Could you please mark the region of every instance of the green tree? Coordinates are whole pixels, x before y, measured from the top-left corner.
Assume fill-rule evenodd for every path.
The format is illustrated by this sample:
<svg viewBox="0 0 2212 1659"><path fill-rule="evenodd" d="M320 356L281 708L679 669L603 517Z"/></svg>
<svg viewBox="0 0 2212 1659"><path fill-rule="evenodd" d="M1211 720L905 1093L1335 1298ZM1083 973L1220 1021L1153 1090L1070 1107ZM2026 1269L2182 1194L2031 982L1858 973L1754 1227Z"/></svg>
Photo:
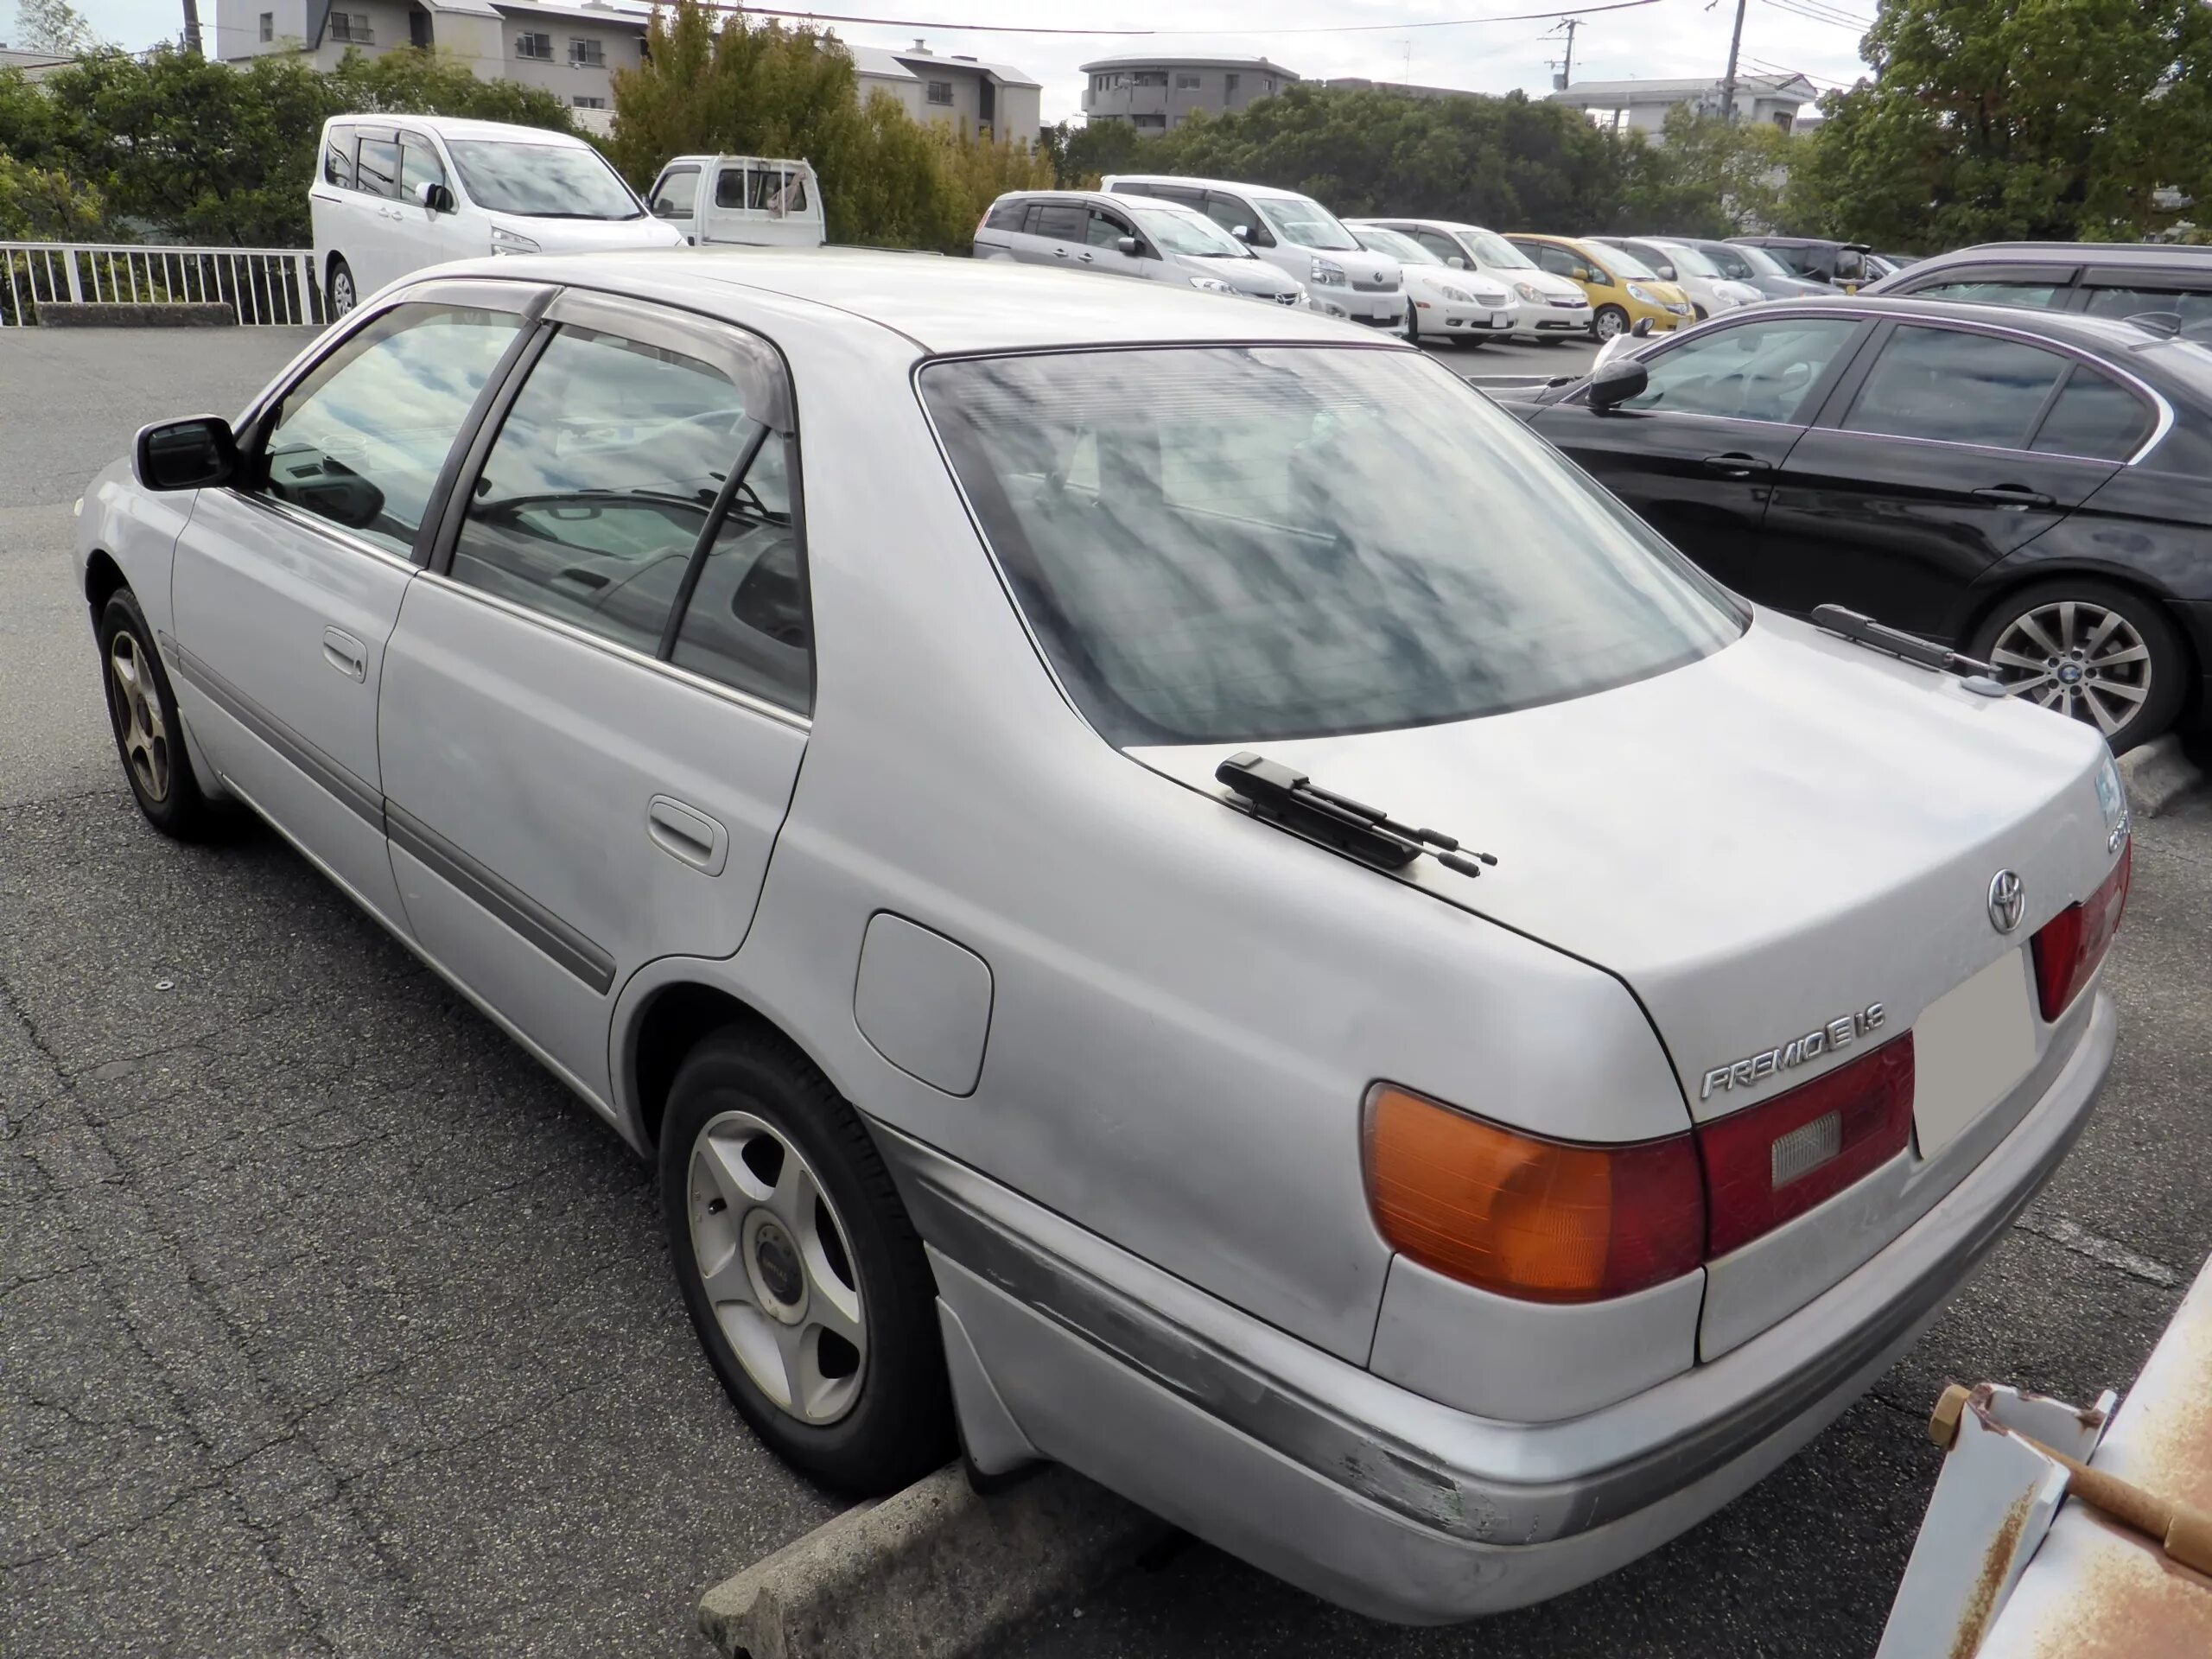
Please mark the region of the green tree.
<svg viewBox="0 0 2212 1659"><path fill-rule="evenodd" d="M1791 166L1805 142L1764 122L1728 122L1681 105L1668 111L1660 144L1645 147L1630 160L1625 192L1626 230L1662 234L1723 237L1743 232L1771 230L1781 217L1783 194Z"/></svg>
<svg viewBox="0 0 2212 1659"><path fill-rule="evenodd" d="M0 151L0 239L40 241L104 240L105 206L98 190L81 183L62 170L30 165Z"/></svg>
<svg viewBox="0 0 2212 1659"><path fill-rule="evenodd" d="M92 52L105 44L86 19L65 0L17 0L15 44L19 48L60 55L75 55Z"/></svg>
<svg viewBox="0 0 2212 1659"><path fill-rule="evenodd" d="M1889 0L1861 47L1876 76L1822 101L1827 120L1792 168L1784 216L1793 229L1847 236L1912 251L2005 238L2094 239L2135 237L2171 221L2152 203L2157 187L2171 184L2196 195L2212 184L2212 11L2199 0Z"/></svg>

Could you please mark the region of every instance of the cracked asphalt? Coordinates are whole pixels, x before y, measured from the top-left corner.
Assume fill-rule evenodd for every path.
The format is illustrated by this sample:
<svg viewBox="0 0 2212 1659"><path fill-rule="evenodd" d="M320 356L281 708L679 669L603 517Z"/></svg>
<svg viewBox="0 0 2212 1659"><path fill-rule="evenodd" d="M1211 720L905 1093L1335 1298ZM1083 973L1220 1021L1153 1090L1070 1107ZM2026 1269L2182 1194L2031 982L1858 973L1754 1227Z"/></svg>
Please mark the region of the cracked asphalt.
<svg viewBox="0 0 2212 1659"><path fill-rule="evenodd" d="M0 1653L31 1659L99 1655L699 1655L691 1609L702 1588L822 1522L839 1507L769 1457L735 1416L697 1352L670 1276L647 1173L609 1129L266 831L206 849L165 842L138 818L110 745L84 607L69 569L70 501L155 414L237 410L309 336L288 331L54 333L0 334Z"/></svg>
<svg viewBox="0 0 2212 1659"><path fill-rule="evenodd" d="M238 408L308 337L285 332L0 334L0 1654L698 1655L690 1609L701 1588L828 1518L836 1506L760 1450L700 1361L669 1278L646 1175L609 1131L268 833L207 849L168 844L142 824L117 770L69 556L69 500L153 414ZM2096 1117L2060 1175L1928 1337L1868 1397L1774 1478L1688 1536L1612 1578L1545 1606L1452 1630L1399 1631L1355 1619L1195 1544L1014 1637L1001 1659L1117 1659L1117 1656L1719 1656L1870 1655L1937 1468L1922 1425L1943 1379L1996 1377L2081 1398L2128 1383L2211 1243L2212 801L2139 827L2134 896L2107 976L2124 1014L2120 1058Z"/></svg>

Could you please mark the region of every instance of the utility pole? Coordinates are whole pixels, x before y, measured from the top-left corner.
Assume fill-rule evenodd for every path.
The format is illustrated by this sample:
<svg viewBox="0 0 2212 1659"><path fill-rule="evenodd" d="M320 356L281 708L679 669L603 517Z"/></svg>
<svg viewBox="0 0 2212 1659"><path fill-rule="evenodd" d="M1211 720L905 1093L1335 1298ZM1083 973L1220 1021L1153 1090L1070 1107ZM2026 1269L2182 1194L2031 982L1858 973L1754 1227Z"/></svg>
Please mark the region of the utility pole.
<svg viewBox="0 0 2212 1659"><path fill-rule="evenodd" d="M184 23L182 43L184 52L188 56L199 57L203 56L200 23L197 0L182 0Z"/></svg>
<svg viewBox="0 0 2212 1659"><path fill-rule="evenodd" d="M1722 94L1724 122L1732 124L1736 118L1735 103L1740 44L1745 14L1747 0L1738 0Z"/></svg>
<svg viewBox="0 0 2212 1659"><path fill-rule="evenodd" d="M1560 72L1554 81L1554 90L1565 90L1571 83L1573 48L1575 33L1584 22L1580 18L1568 17L1552 32L1565 32L1566 41L1563 60L1555 60Z"/></svg>

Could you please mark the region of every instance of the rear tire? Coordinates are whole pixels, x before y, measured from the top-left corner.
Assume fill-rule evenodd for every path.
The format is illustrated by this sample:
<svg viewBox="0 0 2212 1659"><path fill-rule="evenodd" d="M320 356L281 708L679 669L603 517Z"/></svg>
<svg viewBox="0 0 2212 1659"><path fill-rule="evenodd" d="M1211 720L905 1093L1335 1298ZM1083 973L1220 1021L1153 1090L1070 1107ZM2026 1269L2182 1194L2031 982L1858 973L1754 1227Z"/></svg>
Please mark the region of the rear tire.
<svg viewBox="0 0 2212 1659"><path fill-rule="evenodd" d="M840 1492L866 1497L895 1491L947 1461L958 1450L935 1306L936 1290L921 1244L865 1125L822 1074L781 1039L727 1029L704 1039L683 1062L671 1087L659 1143L659 1185L664 1226L681 1293L700 1343L727 1394L757 1433L786 1460Z"/></svg>
<svg viewBox="0 0 2212 1659"><path fill-rule="evenodd" d="M2186 702L2194 668L2179 630L2158 602L2131 588L2092 578L2059 578L2027 586L2004 597L1975 629L1967 645L1968 654L1990 664L2018 696L2098 727L2116 754L2150 741L2171 728Z"/></svg>
<svg viewBox="0 0 2212 1659"><path fill-rule="evenodd" d="M122 588L109 599L100 615L98 635L111 728L127 780L143 817L162 834L183 842L207 839L219 821L194 778L171 686L154 643L155 636L131 591Z"/></svg>
<svg viewBox="0 0 2212 1659"><path fill-rule="evenodd" d="M330 264L327 286L329 321L335 321L350 313L359 302L353 272L342 257L334 255Z"/></svg>

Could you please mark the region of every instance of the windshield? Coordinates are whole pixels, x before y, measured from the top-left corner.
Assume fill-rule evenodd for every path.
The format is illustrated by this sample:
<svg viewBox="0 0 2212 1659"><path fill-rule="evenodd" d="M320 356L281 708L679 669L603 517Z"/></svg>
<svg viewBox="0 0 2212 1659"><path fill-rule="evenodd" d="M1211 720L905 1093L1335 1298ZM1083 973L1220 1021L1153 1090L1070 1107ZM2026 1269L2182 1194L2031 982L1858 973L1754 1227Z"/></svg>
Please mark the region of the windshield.
<svg viewBox="0 0 2212 1659"><path fill-rule="evenodd" d="M1452 721L1584 695L1664 671L1722 648L1744 626L1731 603L1617 502L1515 419L1423 355L1342 347L1199 346L944 361L924 371L919 385L994 554L1064 687L1096 728L1114 744L1248 742Z"/></svg>
<svg viewBox="0 0 2212 1659"><path fill-rule="evenodd" d="M1317 203L1302 197L1254 199L1255 207L1280 240L1313 249L1353 251L1359 245L1336 219Z"/></svg>
<svg viewBox="0 0 2212 1659"><path fill-rule="evenodd" d="M1755 274L1766 276L1795 279L1795 274L1763 248L1746 245L1732 245L1733 252L1749 264Z"/></svg>
<svg viewBox="0 0 2212 1659"><path fill-rule="evenodd" d="M1361 226L1354 229L1353 233L1362 246L1369 251L1391 257L1406 264L1442 265L1445 262L1417 243L1400 233L1377 227Z"/></svg>
<svg viewBox="0 0 2212 1659"><path fill-rule="evenodd" d="M1257 257L1249 250L1209 219L1197 214L1160 208L1128 208L1133 220L1165 251L1175 254L1211 257Z"/></svg>
<svg viewBox="0 0 2212 1659"><path fill-rule="evenodd" d="M1706 278L1719 278L1722 274L1709 257L1698 249L1684 245L1654 244L1655 248L1674 264L1679 273Z"/></svg>
<svg viewBox="0 0 2212 1659"><path fill-rule="evenodd" d="M1479 228L1467 227L1453 232L1461 243L1471 248L1479 266L1510 269L1535 269L1534 262L1518 249L1496 233Z"/></svg>
<svg viewBox="0 0 2212 1659"><path fill-rule="evenodd" d="M1612 275L1629 279L1659 280L1656 274L1634 256L1611 244L1603 244L1599 246L1603 264Z"/></svg>
<svg viewBox="0 0 2212 1659"><path fill-rule="evenodd" d="M489 211L529 217L613 220L639 218L645 212L629 188L597 151L588 147L493 141L453 141L448 144L470 200Z"/></svg>

